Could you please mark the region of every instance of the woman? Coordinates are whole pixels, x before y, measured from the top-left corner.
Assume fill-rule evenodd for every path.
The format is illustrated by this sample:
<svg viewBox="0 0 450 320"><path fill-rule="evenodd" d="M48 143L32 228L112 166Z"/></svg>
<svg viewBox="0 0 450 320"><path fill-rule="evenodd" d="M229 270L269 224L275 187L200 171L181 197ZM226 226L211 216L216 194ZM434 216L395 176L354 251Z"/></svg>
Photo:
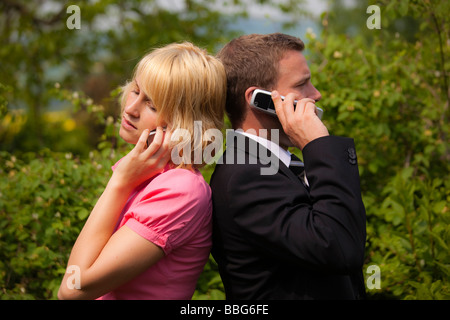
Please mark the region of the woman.
<svg viewBox="0 0 450 320"><path fill-rule="evenodd" d="M174 164L170 157L173 149L180 141L171 141L172 133L179 129L194 134L194 121L201 121L202 134L211 128L222 127L226 89L226 76L222 64L215 58L190 43L170 45L154 50L143 58L137 66L132 81L125 85L121 99L123 113L120 131L120 137L136 146L113 167L113 173L104 191L91 213L72 250L68 263L68 268L58 292L59 299L191 299L198 277L208 259L211 245L211 190L198 170L202 164L192 161L195 148L205 149L209 139L202 139L201 145L194 145L194 139L189 139L192 148L183 148L180 152L192 150L191 155L183 154L182 160ZM148 133L156 128L156 135L147 148Z"/></svg>

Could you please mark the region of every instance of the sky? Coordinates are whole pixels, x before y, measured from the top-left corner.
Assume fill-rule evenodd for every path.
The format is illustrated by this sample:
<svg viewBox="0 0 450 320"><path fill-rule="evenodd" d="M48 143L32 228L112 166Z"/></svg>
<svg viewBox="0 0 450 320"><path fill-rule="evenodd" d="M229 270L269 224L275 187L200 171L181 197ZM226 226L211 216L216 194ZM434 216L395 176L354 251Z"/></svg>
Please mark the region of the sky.
<svg viewBox="0 0 450 320"><path fill-rule="evenodd" d="M282 30L281 26L286 17L284 13L274 10L273 6L257 4L248 5L248 18L242 19L236 24L236 28L246 33L269 33L281 31L298 36L302 36L309 27L316 32L318 26L311 20L301 17L302 20L296 28L291 30ZM110 7L110 12L106 12L103 18L98 18L96 25L98 30L107 30L113 28L117 25L117 21L119 13L118 8ZM304 0L305 5L304 10L310 13L317 17L327 9L329 0ZM157 5L170 10L184 12L185 0L156 0ZM61 2L51 0L44 2L40 9L41 13L58 12L61 8ZM216 0L214 7L226 14L231 12L230 7L222 4L233 0ZM155 4L149 2L147 8L150 12ZM290 0L272 0L271 3L281 2L286 2ZM354 0L344 0L344 4L351 4ZM91 0L93 2L100 0ZM240 0L244 2L248 0Z"/></svg>
<svg viewBox="0 0 450 320"><path fill-rule="evenodd" d="M260 33L264 34L278 32L282 32L303 38L308 29L318 33L319 26L312 20L301 17L301 22L293 29L287 30L282 28L282 24L286 17L281 11L274 11L273 6L256 4L253 4L248 6L248 18L241 19L231 28L241 31L246 34L255 33ZM305 11L312 13L317 18L321 13L327 9L327 4L330 0L305 0ZM176 0L157 0L162 7L183 11L184 1ZM221 2L228 0L217 0L219 9L225 13L229 10L226 6L221 5ZM286 0L273 0L272 3L277 2L286 2ZM346 0L345 2L351 3L354 0Z"/></svg>
<svg viewBox="0 0 450 320"><path fill-rule="evenodd" d="M279 13L273 11L273 7L268 5L253 4L249 6L249 14L250 18L257 18L255 19L264 18L268 14L275 19L282 19L283 15ZM304 0L306 9L311 12L318 12L318 14L324 11L327 7L327 0ZM176 0L157 0L160 4L162 6L169 9L182 10L184 6L184 1ZM226 13L227 8L221 4L225 2L231 2L226 0L216 0L217 3L216 6ZM287 2L287 0L272 0L271 3L280 3ZM354 0L346 0L346 1L351 2ZM247 0L240 0L244 2Z"/></svg>
<svg viewBox="0 0 450 320"><path fill-rule="evenodd" d="M318 29L320 28L316 21L303 17L299 17L299 23L295 28L286 30L281 27L286 18L284 14L280 12L274 12L273 8L268 6L254 5L254 9L250 7L248 19L241 19L235 28L247 34L254 33L267 34L277 32L283 32L303 39L307 31L312 31L317 34L320 33ZM327 9L327 0L306 0L305 7L306 11L317 17L324 11Z"/></svg>

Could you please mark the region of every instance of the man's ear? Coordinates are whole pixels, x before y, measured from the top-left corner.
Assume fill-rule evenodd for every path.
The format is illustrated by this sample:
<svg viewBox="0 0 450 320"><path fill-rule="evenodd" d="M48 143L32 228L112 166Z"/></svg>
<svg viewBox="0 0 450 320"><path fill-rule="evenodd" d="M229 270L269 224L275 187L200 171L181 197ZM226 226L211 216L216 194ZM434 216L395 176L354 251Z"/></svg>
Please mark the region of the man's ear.
<svg viewBox="0 0 450 320"><path fill-rule="evenodd" d="M250 105L251 100L253 93L257 88L258 90L258 87L253 86L248 88L247 89L245 92L245 98L247 105Z"/></svg>

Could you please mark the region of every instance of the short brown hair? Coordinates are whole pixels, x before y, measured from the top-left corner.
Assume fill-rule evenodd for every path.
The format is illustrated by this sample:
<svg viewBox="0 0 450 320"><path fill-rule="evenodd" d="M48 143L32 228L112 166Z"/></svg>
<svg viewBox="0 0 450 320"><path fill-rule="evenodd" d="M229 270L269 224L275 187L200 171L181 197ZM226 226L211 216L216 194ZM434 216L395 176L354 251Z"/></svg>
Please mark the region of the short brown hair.
<svg viewBox="0 0 450 320"><path fill-rule="evenodd" d="M220 50L217 56L224 64L227 76L227 88L226 111L229 118L234 128L239 128L244 120L246 115L245 98L245 90L253 85L268 90L272 90L277 81L279 62L288 50L302 51L304 48L304 44L302 40L296 37L280 33L274 33L265 35L257 34L244 35L231 41Z"/></svg>

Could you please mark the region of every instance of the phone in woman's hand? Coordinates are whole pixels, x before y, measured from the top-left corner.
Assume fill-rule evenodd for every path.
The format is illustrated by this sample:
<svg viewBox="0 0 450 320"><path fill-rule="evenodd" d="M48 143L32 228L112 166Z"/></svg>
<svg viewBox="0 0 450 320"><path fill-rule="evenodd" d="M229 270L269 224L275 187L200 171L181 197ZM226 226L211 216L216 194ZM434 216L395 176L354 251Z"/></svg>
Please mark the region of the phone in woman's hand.
<svg viewBox="0 0 450 320"><path fill-rule="evenodd" d="M149 146L152 142L156 133L156 130L158 129L155 129L151 131L150 132L148 136L147 141L146 148L150 147ZM164 133L166 130L165 126L163 129Z"/></svg>

